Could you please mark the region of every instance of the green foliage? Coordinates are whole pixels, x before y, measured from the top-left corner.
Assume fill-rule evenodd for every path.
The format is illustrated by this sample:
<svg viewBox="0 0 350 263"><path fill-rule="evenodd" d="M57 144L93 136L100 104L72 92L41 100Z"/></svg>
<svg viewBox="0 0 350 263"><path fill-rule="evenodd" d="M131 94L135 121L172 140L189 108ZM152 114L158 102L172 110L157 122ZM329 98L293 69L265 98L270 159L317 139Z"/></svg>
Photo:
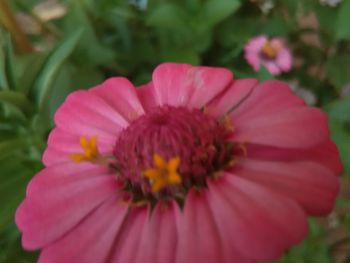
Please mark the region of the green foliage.
<svg viewBox="0 0 350 263"><path fill-rule="evenodd" d="M41 118L48 112L48 103L53 91L55 77L57 76L62 65L75 48L81 34L79 30L65 39L49 52L38 68L34 70L35 74L19 74L14 70L22 68L17 63L13 53L12 44L9 35L4 35L4 42L0 50L1 60L0 76L2 76L2 87L0 93L0 199L2 203L0 213L0 262L33 262L30 258L36 258L29 254L22 252L19 246L19 233L13 225L15 211L25 194L26 185L32 176L42 167L41 160L41 155L45 146L46 136L52 126L50 120ZM27 83L27 88L19 88L18 84L22 81Z"/></svg>
<svg viewBox="0 0 350 263"><path fill-rule="evenodd" d="M262 81L267 80L273 79L274 78L270 73L265 67L261 67L261 68L258 73L257 76L258 79Z"/></svg>
<svg viewBox="0 0 350 263"><path fill-rule="evenodd" d="M309 233L307 239L290 251L287 252L284 258L275 263L332 263L331 259L327 245L323 238L324 234L324 231L321 226L317 224L314 220L310 220L309 225Z"/></svg>
<svg viewBox="0 0 350 263"><path fill-rule="evenodd" d="M0 102L10 105L17 108L25 114L30 112L32 109L32 105L23 93L18 92L9 90L2 90L4 91L0 91Z"/></svg>
<svg viewBox="0 0 350 263"><path fill-rule="evenodd" d="M73 51L83 31L79 30L70 35L50 53L41 68L37 78L36 78L30 91L32 97L36 99L36 102L40 111L47 111L47 104L52 93L53 83L58 71L64 62Z"/></svg>
<svg viewBox="0 0 350 263"><path fill-rule="evenodd" d="M343 86L350 82L350 55L348 54L339 54L330 58L327 63L327 69L329 77L330 82L340 91Z"/></svg>
<svg viewBox="0 0 350 263"><path fill-rule="evenodd" d="M262 4L266 1L220 0L148 0L147 7L123 0L66 0L56 1L67 8L67 13L56 19L50 20L40 19L33 9L43 0L13 0L12 4L16 12L23 12L39 22L39 33L29 33L30 42L40 51L25 55L17 51L9 34L1 32L0 37L0 200L2 204L0 215L0 262L35 262L37 255L24 252L19 245L20 236L13 222L15 209L24 196L26 184L34 174L42 168L41 156L46 145L47 135L53 126L52 115L69 93L74 90L94 86L110 76L126 76L138 85L145 83L150 80L152 71L159 63L168 61L226 67L232 70L237 78L256 78L263 80L274 78L295 83L313 93L317 100L317 106L323 107L328 112L332 137L338 146L344 166L345 174L350 175L350 96L344 96L343 87L350 82L350 29L349 25L350 0L344 0L335 8L322 4L317 0L274 0L272 10L266 10ZM257 73L244 60L244 46L253 36L262 35L283 37L293 52L295 62L292 72L273 77L263 66ZM312 220L310 224L310 234L303 243L286 253L279 263L332 263L331 251L325 241L327 234L325 228ZM344 217L344 222L350 230L350 214Z"/></svg>
<svg viewBox="0 0 350 263"><path fill-rule="evenodd" d="M5 73L3 76L4 80L6 84L2 87L6 87L7 89L11 89L15 90L16 88L15 77L14 62L12 46L10 35L9 36L8 34L4 36L5 40L5 43L3 49L3 61L4 65Z"/></svg>
<svg viewBox="0 0 350 263"><path fill-rule="evenodd" d="M232 14L237 10L240 5L240 1L238 0L209 0L204 3L203 10L203 22L204 22L210 25L215 25Z"/></svg>
<svg viewBox="0 0 350 263"><path fill-rule="evenodd" d="M329 116L331 119L331 120L343 122L349 122L350 124L350 96L348 96L329 104L331 105L327 105L326 109L328 110Z"/></svg>
<svg viewBox="0 0 350 263"><path fill-rule="evenodd" d="M179 27L185 27L186 25L184 20L186 15L184 14L182 9L178 6L176 4L170 3L165 3L165 4L157 6L154 10L151 11L146 20L146 23L150 26L160 27L169 29Z"/></svg>
<svg viewBox="0 0 350 263"><path fill-rule="evenodd" d="M337 145L341 155L341 157L345 172L349 177L350 175L350 116L350 95L340 100L334 102L327 106L326 108L328 112L330 120L330 125L332 136L334 140Z"/></svg>
<svg viewBox="0 0 350 263"><path fill-rule="evenodd" d="M336 21L336 35L337 39L350 39L350 31L349 22L350 6L350 2L349 0L345 0L341 5L337 14Z"/></svg>

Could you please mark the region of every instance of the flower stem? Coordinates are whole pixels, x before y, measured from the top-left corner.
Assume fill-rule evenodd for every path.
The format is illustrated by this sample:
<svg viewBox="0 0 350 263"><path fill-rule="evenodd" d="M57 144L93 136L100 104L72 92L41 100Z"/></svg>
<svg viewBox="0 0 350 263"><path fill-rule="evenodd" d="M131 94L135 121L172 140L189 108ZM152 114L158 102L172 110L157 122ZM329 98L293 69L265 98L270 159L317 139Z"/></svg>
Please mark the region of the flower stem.
<svg viewBox="0 0 350 263"><path fill-rule="evenodd" d="M33 47L31 43L26 35L22 30L19 25L16 19L14 14L6 0L0 0L0 23L4 25L4 26L12 35L18 48L23 52L31 52L33 51Z"/></svg>

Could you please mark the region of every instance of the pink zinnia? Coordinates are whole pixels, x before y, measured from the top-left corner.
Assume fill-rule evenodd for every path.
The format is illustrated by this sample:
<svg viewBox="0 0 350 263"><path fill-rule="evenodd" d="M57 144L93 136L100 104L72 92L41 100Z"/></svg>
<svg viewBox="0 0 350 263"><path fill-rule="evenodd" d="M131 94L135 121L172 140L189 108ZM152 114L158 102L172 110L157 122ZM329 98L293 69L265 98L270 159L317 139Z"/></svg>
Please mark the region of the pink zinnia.
<svg viewBox="0 0 350 263"><path fill-rule="evenodd" d="M283 72L287 72L291 70L292 66L292 56L291 51L287 48L282 39L276 37L271 39L266 36L262 35L253 38L246 44L244 49L245 53L245 58L248 63L252 66L255 71L259 71L261 66L262 65L266 67L269 72L273 75L278 75Z"/></svg>
<svg viewBox="0 0 350 263"><path fill-rule="evenodd" d="M55 115L56 128L51 132L43 159L46 167L34 177L28 186L26 198L17 210L16 222L23 235L22 244L26 250L42 249L39 262L66 262L161 263L237 263L269 261L278 258L289 247L300 242L307 234L307 215L323 215L331 212L338 189L338 175L342 170L336 147L329 139L326 115L317 109L305 106L301 99L293 95L286 85L278 81L268 81L261 83L254 79L233 80L232 73L224 68L194 67L190 65L168 63L156 67L151 82L137 89L125 78L112 78L92 89L73 92L66 100Z"/></svg>

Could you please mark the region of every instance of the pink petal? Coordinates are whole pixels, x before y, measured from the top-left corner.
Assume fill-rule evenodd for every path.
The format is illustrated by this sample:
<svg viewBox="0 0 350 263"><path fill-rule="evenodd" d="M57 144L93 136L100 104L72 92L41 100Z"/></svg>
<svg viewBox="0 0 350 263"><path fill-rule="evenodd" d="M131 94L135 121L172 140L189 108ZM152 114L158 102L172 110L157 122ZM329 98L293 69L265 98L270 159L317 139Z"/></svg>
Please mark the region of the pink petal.
<svg viewBox="0 0 350 263"><path fill-rule="evenodd" d="M195 67L186 64L164 63L157 67L153 73L153 82L156 100L160 106L167 104L174 106L186 106L198 108L201 108L223 90L232 80L232 73L226 69L222 68L199 67Z"/></svg>
<svg viewBox="0 0 350 263"><path fill-rule="evenodd" d="M250 95L252 91L255 87L257 85L258 81L254 79L244 79L240 80L234 80L231 86L221 94L214 99L207 107L207 112L217 118L223 116L228 113L233 109L237 107Z"/></svg>
<svg viewBox="0 0 350 263"><path fill-rule="evenodd" d="M139 236L141 244L135 262L139 263L174 263L177 246L177 229L175 221L175 217L176 213L179 213L179 208L176 202L168 203L158 203L152 212L152 213L142 232Z"/></svg>
<svg viewBox="0 0 350 263"><path fill-rule="evenodd" d="M187 195L183 214L178 221L179 235L179 246L177 252L176 263L189 262L202 262L204 258L206 263L212 263L223 262L223 256L221 242L219 236L218 229L208 208L205 204L206 201L204 196L192 189Z"/></svg>
<svg viewBox="0 0 350 263"><path fill-rule="evenodd" d="M51 132L48 139L48 146L44 153L43 161L46 166L69 161L69 154L74 153L81 153L83 150L80 144L80 136L78 135L68 133L63 130L59 128L54 128ZM116 139L110 140L103 137L97 139L97 143L99 152L104 155L111 155L113 150Z"/></svg>
<svg viewBox="0 0 350 263"><path fill-rule="evenodd" d="M285 48L279 52L277 57L276 59L276 63L281 70L285 72L287 72L291 70L292 66L292 55L289 49Z"/></svg>
<svg viewBox="0 0 350 263"><path fill-rule="evenodd" d="M90 90L92 93L98 96L108 103L108 105L121 115L126 120L131 121L144 113L143 108L137 96L135 87L133 85L128 79L121 77L117 77L113 78L110 78L100 85Z"/></svg>
<svg viewBox="0 0 350 263"><path fill-rule="evenodd" d="M305 148L314 146L324 141L328 135L327 122L325 114L314 108L302 107L304 103L301 99L293 95L287 85L277 81L266 81L256 87L249 97L236 109L230 114L233 126L237 128L234 139L255 143L279 147L298 148L296 147Z"/></svg>
<svg viewBox="0 0 350 263"><path fill-rule="evenodd" d="M261 36L254 37L245 45L244 49L246 53L255 52L257 53L261 51L261 49L263 46L267 41L267 36L263 35Z"/></svg>
<svg viewBox="0 0 350 263"><path fill-rule="evenodd" d="M87 263L106 262L110 253L115 239L123 224L128 212L128 205L121 203L114 197L105 202L90 214L66 235L52 244L44 248L39 259L39 263L59 263L63 262L67 263L82 262Z"/></svg>
<svg viewBox="0 0 350 263"><path fill-rule="evenodd" d="M42 161L46 167L47 167L61 163L67 162L68 159L66 155L60 150L56 150L50 147L49 147L47 148L46 148L43 154ZM71 160L68 161L72 162Z"/></svg>
<svg viewBox="0 0 350 263"><path fill-rule="evenodd" d="M260 57L261 50L264 44L268 41L267 36L263 35L262 36L258 36L253 38L245 45L244 50L244 56L247 62L247 63L251 65L255 71L259 71L262 60L261 55Z"/></svg>
<svg viewBox="0 0 350 263"><path fill-rule="evenodd" d="M23 232L22 241L23 246L27 249L37 249L51 243L71 229L89 213L98 206L111 195L116 194L117 184L115 178L102 173L91 174L86 172L79 173L71 167L61 165L58 167L46 168L34 179L33 179L28 187L28 196L16 211L16 223L21 231Z"/></svg>
<svg viewBox="0 0 350 263"><path fill-rule="evenodd" d="M155 96L155 90L152 82L148 83L148 84L140 86L136 91L139 98L145 111L149 111L153 109L155 107L159 105L159 102Z"/></svg>
<svg viewBox="0 0 350 263"><path fill-rule="evenodd" d="M195 190L191 190L186 198L183 214L178 215L177 220L179 232L179 246L177 252L176 263L189 262L198 262L215 263L220 262L225 263L238 262L242 263L251 262L238 253L235 247L232 246L231 237L222 232L223 228L227 228L229 225L221 225L216 222L214 212L210 207L208 201L208 194L206 190L199 192Z"/></svg>
<svg viewBox="0 0 350 263"><path fill-rule="evenodd" d="M95 177L105 177L109 172L107 168L89 163L85 162L78 164L71 162L67 162L59 165L48 167L42 170L33 177L29 183L27 187L27 197L34 193L40 195L42 191L48 191L48 189L57 187L55 185L63 185L73 183L78 180L82 180Z"/></svg>
<svg viewBox="0 0 350 263"><path fill-rule="evenodd" d="M252 53L247 53L245 54L245 58L248 64L250 64L257 73L260 69L261 63L262 65L262 60L259 53L258 53L250 52Z"/></svg>
<svg viewBox="0 0 350 263"><path fill-rule="evenodd" d="M272 147L257 145L247 145L247 149L248 155L251 158L263 160L284 161L290 162L308 160L312 161L329 169L335 174L337 175L341 173L343 169L341 162L340 163L339 153L335 144L332 141L328 140L323 143L316 146L310 149L289 149Z"/></svg>
<svg viewBox="0 0 350 263"><path fill-rule="evenodd" d="M192 88L194 80L194 69L191 65L185 64L166 63L160 65L154 70L152 78L153 82L154 92L154 96L156 99L158 105L163 105L167 104L175 106L182 106L187 105L190 98L193 92L193 88Z"/></svg>
<svg viewBox="0 0 350 263"><path fill-rule="evenodd" d="M275 76L279 75L280 73L281 75L281 70L275 60L264 60L262 63L270 73L271 74Z"/></svg>
<svg viewBox="0 0 350 263"><path fill-rule="evenodd" d="M196 67L191 77L193 78L193 86L194 91L189 103L189 107L201 108L214 98L229 85L232 81L233 77L232 72L224 68L197 67Z"/></svg>
<svg viewBox="0 0 350 263"><path fill-rule="evenodd" d="M285 47L285 45L284 40L278 37L275 37L271 39L270 44L275 50L279 50Z"/></svg>
<svg viewBox="0 0 350 263"><path fill-rule="evenodd" d="M218 224L226 226L226 234L230 236L233 241L232 245L236 247L244 256L255 261L267 261L276 259L289 247L301 241L306 234L307 230L307 222L305 214L295 202L289 199L269 191L265 188L230 174L224 174L222 177L214 181L209 181L208 201L209 201Z"/></svg>
<svg viewBox="0 0 350 263"><path fill-rule="evenodd" d="M99 138L105 138L111 140L113 140L121 130L128 125L128 122L117 112L112 108L102 99L88 91L76 91L69 95L64 103L57 111L55 115L55 122L58 127L66 132L78 135L91 136L95 135Z"/></svg>
<svg viewBox="0 0 350 263"><path fill-rule="evenodd" d="M242 169L236 172L236 175L260 184L268 188L272 191L287 196L291 199L295 200L305 209L308 214L315 215L323 215L328 213L332 210L337 193L339 189L339 185L338 178L329 170L315 163L306 161L286 163L287 162L262 161L247 159L242 163Z"/></svg>
<svg viewBox="0 0 350 263"><path fill-rule="evenodd" d="M272 81L266 81L261 83L254 88L254 90L246 100L236 109L231 114L237 122L250 121L251 118L259 118L265 115L278 112L284 110L288 108L293 107L304 105L304 103L302 99L294 95L288 86L284 83L280 81L270 80Z"/></svg>
<svg viewBox="0 0 350 263"><path fill-rule="evenodd" d="M327 118L325 114L316 108L302 107L293 107L280 112L276 112L271 114L261 115L256 118L238 121L233 117L231 118L233 125L237 127L236 133L234 135L233 140L272 146L290 148L307 148L315 146L325 141L329 137L329 133L327 125Z"/></svg>
<svg viewBox="0 0 350 263"><path fill-rule="evenodd" d="M148 222L149 207L144 206L142 207L133 207L130 211L128 217L125 222L114 243L113 252L109 258L108 262L119 263L139 263L136 258L138 251L143 249L141 245L140 233L142 233Z"/></svg>

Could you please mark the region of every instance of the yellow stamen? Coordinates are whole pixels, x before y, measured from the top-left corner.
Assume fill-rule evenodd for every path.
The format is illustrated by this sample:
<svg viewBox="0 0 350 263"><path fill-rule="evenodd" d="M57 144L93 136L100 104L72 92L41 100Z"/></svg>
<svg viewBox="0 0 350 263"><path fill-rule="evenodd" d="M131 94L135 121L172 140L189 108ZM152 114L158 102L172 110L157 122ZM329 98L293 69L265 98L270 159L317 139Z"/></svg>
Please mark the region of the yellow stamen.
<svg viewBox="0 0 350 263"><path fill-rule="evenodd" d="M240 150L241 149L245 158L246 156L247 158L248 153L247 148L246 146L247 142L240 142L238 146Z"/></svg>
<svg viewBox="0 0 350 263"><path fill-rule="evenodd" d="M229 167L233 167L237 164L237 160L235 159L233 159L229 161L228 166Z"/></svg>
<svg viewBox="0 0 350 263"><path fill-rule="evenodd" d="M153 194L158 192L165 187L169 185L176 184L180 184L182 180L181 177L177 171L178 167L180 163L180 158L178 157L171 158L168 162L163 159L159 154L154 154L153 159L154 164L155 168L149 168L144 171L144 176L148 178L151 184Z"/></svg>
<svg viewBox="0 0 350 263"><path fill-rule="evenodd" d="M137 119L139 116L138 112L134 111L133 112L129 112L127 116L129 120L129 121L133 121Z"/></svg>
<svg viewBox="0 0 350 263"><path fill-rule="evenodd" d="M83 150L83 153L73 153L69 154L69 158L74 161L74 162L79 163L83 161L94 162L96 162L101 156L98 150L97 143L97 138L96 136L92 136L89 141L85 136L81 136L80 139L80 144Z"/></svg>
<svg viewBox="0 0 350 263"><path fill-rule="evenodd" d="M227 115L225 115L223 120L223 124L225 128L232 132L236 131L235 130L235 129L232 123L231 118Z"/></svg>
<svg viewBox="0 0 350 263"><path fill-rule="evenodd" d="M202 112L205 114L209 113L208 112L208 107L206 104L203 108Z"/></svg>
<svg viewBox="0 0 350 263"><path fill-rule="evenodd" d="M273 47L272 46L270 43L270 42L267 41L263 46L261 50L264 55L268 58L272 59L276 58L277 54L277 50Z"/></svg>

